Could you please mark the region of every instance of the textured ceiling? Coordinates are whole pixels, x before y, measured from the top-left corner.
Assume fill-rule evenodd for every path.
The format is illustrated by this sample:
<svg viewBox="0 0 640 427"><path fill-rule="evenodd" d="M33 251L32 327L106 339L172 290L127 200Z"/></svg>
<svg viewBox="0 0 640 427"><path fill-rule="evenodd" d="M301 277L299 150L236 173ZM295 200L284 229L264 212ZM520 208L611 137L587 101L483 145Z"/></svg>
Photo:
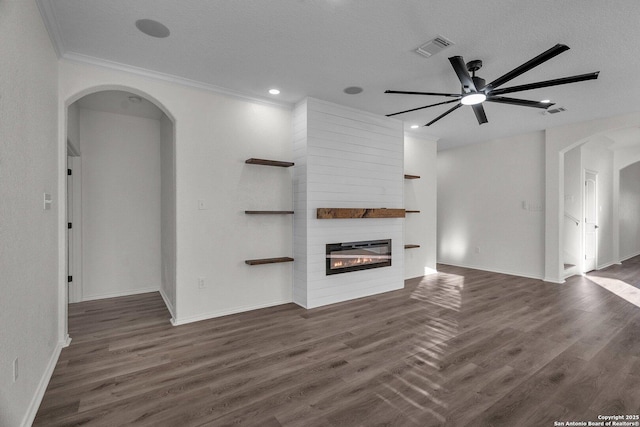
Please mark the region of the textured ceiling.
<svg viewBox="0 0 640 427"><path fill-rule="evenodd" d="M484 106L490 123L479 126L470 107L461 108L421 132L439 139L441 149L593 119L638 111L635 100L640 99L640 86L636 77L640 68L640 1L620 0L613 3L600 0L462 0L440 1L410 0L135 0L38 0L48 29L62 57L108 61L172 75L250 96L291 104L310 96L383 115L445 100L444 98L384 94L384 89L448 92L460 92L459 83L447 58L454 55L483 60L484 66L477 74L489 82L560 42L572 49L509 82L504 87L601 70L598 80L517 93L512 96L535 100L548 98L568 111L555 115L543 115L539 109L490 103ZM171 30L170 38L160 39L144 35L135 28L135 21L144 18L159 20ZM440 34L453 41L456 45L426 59L416 53L415 48ZM400 116L406 125L426 123L449 108L445 105ZM347 86L360 86L365 90L356 96L342 93ZM283 91L277 98L266 91L274 86Z"/></svg>

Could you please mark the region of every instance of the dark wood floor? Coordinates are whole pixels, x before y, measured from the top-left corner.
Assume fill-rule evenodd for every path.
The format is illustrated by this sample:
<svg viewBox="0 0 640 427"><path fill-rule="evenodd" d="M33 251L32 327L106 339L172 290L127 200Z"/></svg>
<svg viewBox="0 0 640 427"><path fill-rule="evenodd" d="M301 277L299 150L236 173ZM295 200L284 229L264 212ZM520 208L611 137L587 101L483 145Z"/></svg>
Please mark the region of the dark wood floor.
<svg viewBox="0 0 640 427"><path fill-rule="evenodd" d="M589 276L593 278L601 277L618 279L636 288L640 289L640 256L637 256L626 261L619 265L615 265L602 270L589 273Z"/></svg>
<svg viewBox="0 0 640 427"><path fill-rule="evenodd" d="M555 421L596 421L598 415L640 415L640 309L583 277L575 276L562 285L462 268L439 266L439 274L407 282L406 289L308 311L291 304L175 327L169 324L169 315L157 293L75 304L70 307L71 346L63 350L35 421L35 426L224 426L229 425L278 426L553 426ZM604 271L634 286L640 284L640 257Z"/></svg>

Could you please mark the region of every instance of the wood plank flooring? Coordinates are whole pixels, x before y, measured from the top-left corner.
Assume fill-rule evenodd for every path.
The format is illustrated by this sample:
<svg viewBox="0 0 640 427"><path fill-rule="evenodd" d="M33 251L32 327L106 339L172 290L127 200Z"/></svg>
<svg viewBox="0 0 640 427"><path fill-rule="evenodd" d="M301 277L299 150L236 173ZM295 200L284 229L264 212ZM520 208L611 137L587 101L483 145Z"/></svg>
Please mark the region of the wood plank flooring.
<svg viewBox="0 0 640 427"><path fill-rule="evenodd" d="M579 275L561 285L481 271L440 265L438 274L407 281L405 289L311 310L291 304L174 327L160 296L154 293L70 305L69 331L74 341L62 353L33 425L37 426L315 426L553 426L555 421L597 421L597 415L640 415L640 309ZM640 286L640 256L598 273Z"/></svg>

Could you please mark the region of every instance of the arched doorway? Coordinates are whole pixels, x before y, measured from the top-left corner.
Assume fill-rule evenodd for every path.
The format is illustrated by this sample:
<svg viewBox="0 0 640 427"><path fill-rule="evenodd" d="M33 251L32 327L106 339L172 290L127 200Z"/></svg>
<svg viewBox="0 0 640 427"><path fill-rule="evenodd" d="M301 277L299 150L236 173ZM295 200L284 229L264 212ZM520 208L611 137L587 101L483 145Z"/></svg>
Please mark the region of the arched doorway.
<svg viewBox="0 0 640 427"><path fill-rule="evenodd" d="M612 129L603 129L585 137L561 150L562 179L559 183L559 214L563 216L560 226L561 234L561 258L564 265L564 274L561 278L595 269L601 269L629 258L629 250L625 245L621 236L628 236L630 231L624 229L623 224L633 224L640 219L639 210L621 212L626 199L634 191L622 186L622 170L631 164L640 160L640 129L637 125ZM587 182L586 175L589 171L597 173L599 177L597 181L597 205L593 206L595 222L591 224L586 216L588 200L585 194ZM589 262L589 229L590 225L597 236L597 243L594 251L595 261ZM554 190L550 185L546 191Z"/></svg>
<svg viewBox="0 0 640 427"><path fill-rule="evenodd" d="M119 87L102 87L84 91L71 99L66 105L66 135L71 173L67 192L69 229L67 265L69 279L68 298L69 303L155 291L160 291L172 316L175 306L175 121L159 102L137 90Z"/></svg>

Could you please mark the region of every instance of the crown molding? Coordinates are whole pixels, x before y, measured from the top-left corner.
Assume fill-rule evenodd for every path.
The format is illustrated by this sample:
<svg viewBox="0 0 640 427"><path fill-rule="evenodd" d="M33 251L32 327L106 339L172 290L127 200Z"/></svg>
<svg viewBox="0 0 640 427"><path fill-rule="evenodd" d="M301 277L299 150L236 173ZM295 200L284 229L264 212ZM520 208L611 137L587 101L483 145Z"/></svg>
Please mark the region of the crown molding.
<svg viewBox="0 0 640 427"><path fill-rule="evenodd" d="M294 104L281 101L276 101L269 99L251 96L240 92L201 82L173 75L142 68L94 57L73 52L65 52L61 58L73 62L86 64L117 71L128 73L147 78L172 83L205 91L211 92L245 100L255 103L283 108L291 110Z"/></svg>
<svg viewBox="0 0 640 427"><path fill-rule="evenodd" d="M63 42L60 30L51 1L45 0L36 0L36 3L58 59L65 59L71 61L128 73L144 77L171 83L241 99L264 105L280 107L289 110L293 109L293 103L252 96L236 91L202 82L138 67L98 58L73 52L67 52Z"/></svg>

